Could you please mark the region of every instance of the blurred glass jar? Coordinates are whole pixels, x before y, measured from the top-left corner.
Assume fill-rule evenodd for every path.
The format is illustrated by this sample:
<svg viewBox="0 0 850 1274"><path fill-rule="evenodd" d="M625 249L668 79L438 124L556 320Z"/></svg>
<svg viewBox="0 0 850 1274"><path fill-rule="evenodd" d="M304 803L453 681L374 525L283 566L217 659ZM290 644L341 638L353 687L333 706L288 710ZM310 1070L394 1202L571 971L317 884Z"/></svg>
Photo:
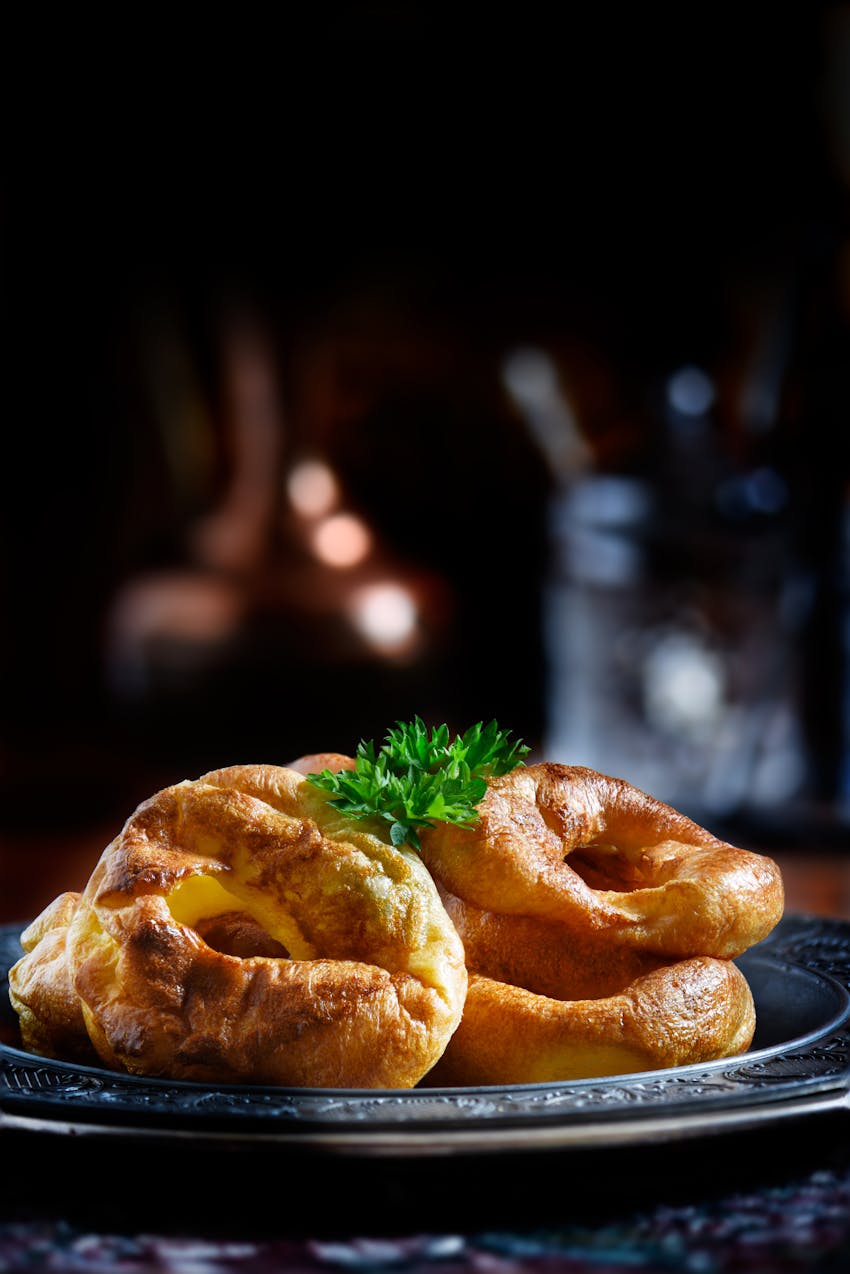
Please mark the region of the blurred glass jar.
<svg viewBox="0 0 850 1274"><path fill-rule="evenodd" d="M799 723L797 635L808 606L806 578L793 564L785 520L782 479L768 469L708 482L709 504L679 484L662 485L637 477L591 473L566 484L551 504L552 559L544 606L549 685L545 757L619 776L698 819L713 821L755 816L793 802L806 784L806 756Z"/></svg>

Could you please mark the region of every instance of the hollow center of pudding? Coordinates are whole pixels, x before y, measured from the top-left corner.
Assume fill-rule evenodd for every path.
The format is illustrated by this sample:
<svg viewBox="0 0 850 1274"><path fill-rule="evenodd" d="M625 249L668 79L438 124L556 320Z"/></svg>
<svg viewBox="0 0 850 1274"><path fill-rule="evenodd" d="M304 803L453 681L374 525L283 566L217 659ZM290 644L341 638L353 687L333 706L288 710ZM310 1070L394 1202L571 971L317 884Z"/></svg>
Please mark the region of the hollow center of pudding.
<svg viewBox="0 0 850 1274"><path fill-rule="evenodd" d="M181 880L167 896L167 903L174 919L192 929L214 950L242 958L261 956L273 958L288 958L293 954L292 947L300 947L297 934L293 943L288 942L286 931L291 925L286 916L264 914L268 907L247 903L241 892L226 888L214 876L194 875Z"/></svg>
<svg viewBox="0 0 850 1274"><path fill-rule="evenodd" d="M259 956L270 958L288 958L288 951L259 925L246 911L231 911L221 915L199 920L194 928L208 946L221 953L242 958L249 958Z"/></svg>
<svg viewBox="0 0 850 1274"><path fill-rule="evenodd" d="M565 858L566 864L591 888L625 893L644 887L650 882L640 855L628 855L615 845L607 844L594 844L575 848Z"/></svg>

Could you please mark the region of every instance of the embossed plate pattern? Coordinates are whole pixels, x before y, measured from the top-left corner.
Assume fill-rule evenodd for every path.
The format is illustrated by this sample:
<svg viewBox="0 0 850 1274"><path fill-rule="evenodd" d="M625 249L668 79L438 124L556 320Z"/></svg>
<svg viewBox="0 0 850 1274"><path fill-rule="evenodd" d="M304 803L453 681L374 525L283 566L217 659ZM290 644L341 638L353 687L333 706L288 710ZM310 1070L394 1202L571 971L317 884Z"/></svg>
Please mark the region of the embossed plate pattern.
<svg viewBox="0 0 850 1274"><path fill-rule="evenodd" d="M0 1044L0 1128L74 1133L78 1135L205 1140L237 1148L274 1144L336 1154L400 1156L658 1143L743 1129L790 1118L845 1109L850 1075L850 923L817 917L787 916L767 939L738 961L752 985L759 1023L752 1050L736 1059L632 1075L560 1083L460 1089L379 1090L284 1089L148 1080L40 1058L7 1044ZM1 1008L7 1028L16 1021L8 1002L6 973L20 953L18 926L0 927L0 969L5 983Z"/></svg>

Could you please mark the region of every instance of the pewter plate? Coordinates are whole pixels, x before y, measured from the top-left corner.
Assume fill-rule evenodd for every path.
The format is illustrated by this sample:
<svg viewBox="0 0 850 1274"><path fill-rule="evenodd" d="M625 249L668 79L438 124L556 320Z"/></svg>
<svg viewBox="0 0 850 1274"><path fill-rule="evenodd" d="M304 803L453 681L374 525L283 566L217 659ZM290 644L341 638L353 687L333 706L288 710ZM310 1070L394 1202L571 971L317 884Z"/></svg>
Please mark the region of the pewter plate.
<svg viewBox="0 0 850 1274"><path fill-rule="evenodd" d="M230 1149L301 1149L320 1154L395 1158L659 1145L774 1126L779 1122L845 1110L850 1082L850 923L807 916L786 916L768 938L737 961L751 984L759 1022L751 1050L737 1059L601 1079L514 1086L396 1090L291 1089L149 1080L41 1058L0 1042L0 1130L66 1133L89 1139L108 1137ZM19 926L0 927L0 971L7 986L7 970L20 953ZM14 1039L15 1018L5 990L0 1008L6 1038Z"/></svg>

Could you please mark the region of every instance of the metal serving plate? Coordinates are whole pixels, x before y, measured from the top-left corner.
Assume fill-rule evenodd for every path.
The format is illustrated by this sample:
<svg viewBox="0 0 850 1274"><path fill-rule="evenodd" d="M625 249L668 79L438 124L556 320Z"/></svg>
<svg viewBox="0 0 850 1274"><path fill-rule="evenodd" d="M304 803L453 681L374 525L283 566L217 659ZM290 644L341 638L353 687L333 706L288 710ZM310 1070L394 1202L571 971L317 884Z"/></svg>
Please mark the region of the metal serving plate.
<svg viewBox="0 0 850 1274"><path fill-rule="evenodd" d="M767 939L737 961L751 984L759 1022L751 1050L737 1059L601 1079L514 1086L385 1090L290 1089L151 1080L40 1058L7 1043L0 1044L0 1131L74 1134L89 1139L118 1137L240 1149L299 1149L327 1155L397 1158L656 1145L768 1126L795 1118L845 1110L850 1081L850 923L806 916L787 916ZM6 971L20 954L19 926L0 927L0 969L6 986L0 1006L5 1038L14 1040L15 1016L8 1003Z"/></svg>

